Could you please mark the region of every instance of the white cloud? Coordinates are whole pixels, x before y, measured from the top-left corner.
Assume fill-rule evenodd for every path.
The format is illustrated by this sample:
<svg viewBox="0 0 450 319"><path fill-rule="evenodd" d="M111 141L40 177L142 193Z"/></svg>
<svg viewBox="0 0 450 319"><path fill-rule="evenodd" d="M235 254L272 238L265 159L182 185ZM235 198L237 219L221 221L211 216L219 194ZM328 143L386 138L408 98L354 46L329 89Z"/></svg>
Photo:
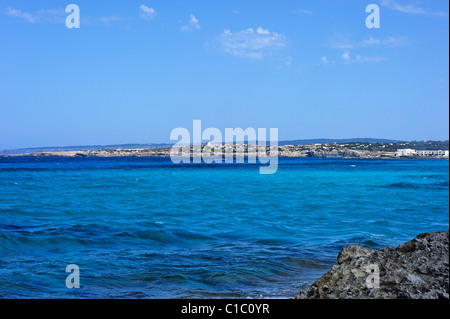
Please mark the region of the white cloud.
<svg viewBox="0 0 450 319"><path fill-rule="evenodd" d="M256 31L257 34L262 35L270 35L270 31L267 29L263 29L262 27L258 27Z"/></svg>
<svg viewBox="0 0 450 319"><path fill-rule="evenodd" d="M257 60L262 60L267 57L277 55L280 51L286 47L287 39L284 35L259 27L255 30L252 28L240 31L234 33L227 29L219 36L219 43L222 51L227 54L237 57L247 58Z"/></svg>
<svg viewBox="0 0 450 319"><path fill-rule="evenodd" d="M321 58L321 63L324 65L328 65L329 63L328 58L325 56Z"/></svg>
<svg viewBox="0 0 450 319"><path fill-rule="evenodd" d="M156 10L143 4L142 4L139 9L140 9L140 16L141 18L146 20L150 20L154 19L157 15L157 14Z"/></svg>
<svg viewBox="0 0 450 319"><path fill-rule="evenodd" d="M381 0L381 5L387 7L392 10L397 11L404 13L415 14L428 15L439 16L443 16L447 17L449 16L448 12L438 11L434 11L426 9L424 9L415 4L401 4L394 0Z"/></svg>
<svg viewBox="0 0 450 319"><path fill-rule="evenodd" d="M195 30L200 30L201 26L200 28L199 20L192 14L190 16L190 20L188 25L185 25L181 27L181 31L186 32L191 32Z"/></svg>
<svg viewBox="0 0 450 319"><path fill-rule="evenodd" d="M350 55L350 51L346 50L346 52L345 50L342 56L342 58L345 62L349 62L351 60Z"/></svg>

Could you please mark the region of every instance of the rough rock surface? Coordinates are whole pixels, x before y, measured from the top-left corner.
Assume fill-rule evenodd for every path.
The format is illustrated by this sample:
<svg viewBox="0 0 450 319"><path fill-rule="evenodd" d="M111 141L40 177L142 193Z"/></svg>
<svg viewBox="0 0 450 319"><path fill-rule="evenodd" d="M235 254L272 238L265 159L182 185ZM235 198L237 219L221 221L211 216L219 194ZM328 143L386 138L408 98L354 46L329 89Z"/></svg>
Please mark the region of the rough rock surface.
<svg viewBox="0 0 450 319"><path fill-rule="evenodd" d="M421 234L411 241L402 244L397 248L386 247L377 251L357 245L351 245L343 248L338 257L338 264L318 280L308 289L295 298L300 299L449 299L449 231Z"/></svg>

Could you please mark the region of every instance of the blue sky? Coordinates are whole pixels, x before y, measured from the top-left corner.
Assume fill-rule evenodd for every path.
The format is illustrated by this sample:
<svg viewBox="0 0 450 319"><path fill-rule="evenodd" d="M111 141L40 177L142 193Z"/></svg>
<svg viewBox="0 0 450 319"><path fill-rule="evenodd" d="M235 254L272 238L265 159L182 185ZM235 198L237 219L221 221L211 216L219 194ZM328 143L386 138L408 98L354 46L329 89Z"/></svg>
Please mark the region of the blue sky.
<svg viewBox="0 0 450 319"><path fill-rule="evenodd" d="M238 1L182 0L146 1L119 1L1 0L0 8L0 149L25 147L130 143L168 142L172 128L181 127L192 129L192 120L202 119L203 128L216 127L222 130L228 127L279 128L279 139L372 137L411 140L448 139L449 123L449 3L443 0L372 0ZM81 12L81 29L66 29L64 8L71 3L78 4ZM381 29L367 29L365 7L373 2L381 8Z"/></svg>

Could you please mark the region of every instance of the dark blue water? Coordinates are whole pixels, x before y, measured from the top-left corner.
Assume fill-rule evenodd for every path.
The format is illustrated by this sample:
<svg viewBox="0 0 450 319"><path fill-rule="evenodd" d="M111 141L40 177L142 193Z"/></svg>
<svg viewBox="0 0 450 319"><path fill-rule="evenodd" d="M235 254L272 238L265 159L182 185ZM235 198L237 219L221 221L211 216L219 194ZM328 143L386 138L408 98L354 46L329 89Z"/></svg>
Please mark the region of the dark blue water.
<svg viewBox="0 0 450 319"><path fill-rule="evenodd" d="M68 158L0 158L0 298L200 298L287 298L293 296L328 270L336 261L336 256L345 244L359 243L376 249L386 245L395 246L414 237L421 232L449 230L449 161L443 160L280 159L278 174L261 176L257 165L174 165L167 159L137 158L80 159ZM65 287L66 267L69 263L80 266L81 288L70 290Z"/></svg>

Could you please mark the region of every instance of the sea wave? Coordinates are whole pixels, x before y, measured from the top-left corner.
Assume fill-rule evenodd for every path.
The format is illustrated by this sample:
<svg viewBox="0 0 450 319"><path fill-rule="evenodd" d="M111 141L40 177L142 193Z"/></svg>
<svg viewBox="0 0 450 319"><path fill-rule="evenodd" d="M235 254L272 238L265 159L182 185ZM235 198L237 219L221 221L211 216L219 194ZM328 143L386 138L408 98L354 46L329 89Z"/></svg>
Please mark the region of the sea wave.
<svg viewBox="0 0 450 319"><path fill-rule="evenodd" d="M429 190L436 189L449 188L449 182L447 181L445 182L425 183L420 183L402 182L390 184L387 186L388 188L401 189L431 189Z"/></svg>

